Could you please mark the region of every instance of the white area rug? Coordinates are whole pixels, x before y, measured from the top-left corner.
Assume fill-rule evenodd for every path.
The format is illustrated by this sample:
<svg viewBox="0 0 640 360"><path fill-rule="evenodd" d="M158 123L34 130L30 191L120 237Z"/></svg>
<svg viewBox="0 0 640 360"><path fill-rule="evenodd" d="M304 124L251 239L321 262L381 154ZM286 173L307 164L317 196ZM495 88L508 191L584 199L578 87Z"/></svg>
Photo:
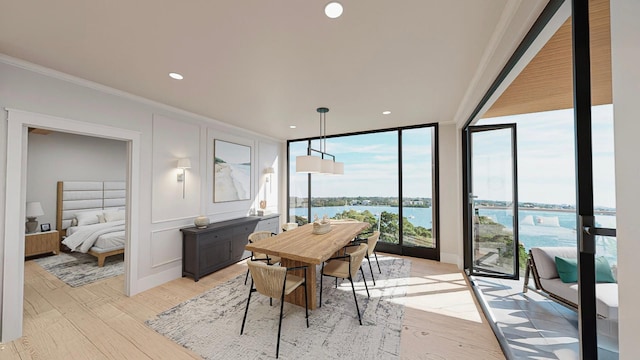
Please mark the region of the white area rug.
<svg viewBox="0 0 640 360"><path fill-rule="evenodd" d="M85 285L108 278L120 275L124 273L124 254L115 255L106 258L105 263L103 267L98 267L97 258L91 255L83 253L74 252L72 253L61 253L57 255L40 258L33 260L46 270L60 279L72 287L77 287Z"/></svg>
<svg viewBox="0 0 640 360"><path fill-rule="evenodd" d="M304 308L286 302L284 306L280 352L280 359L397 359L400 353L400 335L404 312L403 299L406 293L411 264L409 260L378 255L382 271L380 275L374 260L373 265L376 278L376 287L372 286L370 273L365 259L363 265L371 297L367 298L361 276L354 282L364 325L359 325L351 286L348 280L342 281L336 290L334 278L324 277L323 306L310 312L309 319L310 328L306 328ZM244 274L203 294L178 305L158 315L156 319L148 320L147 325L167 337L198 354L205 359L252 359L275 358L280 303L277 299L269 307L269 299L256 292L252 294L244 335L239 335L250 284L244 285Z"/></svg>

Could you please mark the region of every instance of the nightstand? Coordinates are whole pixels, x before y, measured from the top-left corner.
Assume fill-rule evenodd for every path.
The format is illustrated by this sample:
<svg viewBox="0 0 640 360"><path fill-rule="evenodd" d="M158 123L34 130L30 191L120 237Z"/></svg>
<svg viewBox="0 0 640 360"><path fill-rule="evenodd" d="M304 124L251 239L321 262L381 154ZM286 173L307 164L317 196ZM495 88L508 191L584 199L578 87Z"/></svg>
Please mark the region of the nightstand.
<svg viewBox="0 0 640 360"><path fill-rule="evenodd" d="M59 253L60 243L58 232L56 229L51 231L34 233L30 234L25 234L25 257L30 256L41 254L51 253L57 254Z"/></svg>

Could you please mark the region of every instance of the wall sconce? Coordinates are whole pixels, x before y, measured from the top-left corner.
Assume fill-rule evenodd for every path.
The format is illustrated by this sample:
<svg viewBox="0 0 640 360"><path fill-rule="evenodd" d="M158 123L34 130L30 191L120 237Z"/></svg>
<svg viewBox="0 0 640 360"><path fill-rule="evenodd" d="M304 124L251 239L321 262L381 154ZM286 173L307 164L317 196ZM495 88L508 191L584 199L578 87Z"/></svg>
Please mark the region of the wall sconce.
<svg viewBox="0 0 640 360"><path fill-rule="evenodd" d="M271 193L271 174L274 174L275 172L273 167L268 167L263 170L263 173L268 176L265 178L265 182L269 182L269 193ZM265 213L264 210L266 209L267 201L267 195L266 186L265 188L264 195L263 193L264 198L259 204L260 209L262 209L262 215L266 214Z"/></svg>
<svg viewBox="0 0 640 360"><path fill-rule="evenodd" d="M183 200L185 197L185 169L187 169L191 168L190 158L182 158L184 159L179 159L177 163L177 168L182 170L182 173L177 174L177 180L178 182L182 182L183 186Z"/></svg>

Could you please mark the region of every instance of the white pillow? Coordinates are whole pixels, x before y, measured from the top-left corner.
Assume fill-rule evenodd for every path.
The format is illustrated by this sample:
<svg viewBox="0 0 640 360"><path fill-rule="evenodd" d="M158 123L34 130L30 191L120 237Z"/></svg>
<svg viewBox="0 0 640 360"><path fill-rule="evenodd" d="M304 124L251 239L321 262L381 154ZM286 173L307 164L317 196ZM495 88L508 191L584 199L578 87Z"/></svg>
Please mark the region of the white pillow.
<svg viewBox="0 0 640 360"><path fill-rule="evenodd" d="M536 225L554 227L558 227L560 226L559 222L559 218L556 216L547 217L539 216L536 220Z"/></svg>
<svg viewBox="0 0 640 360"><path fill-rule="evenodd" d="M533 215L526 215L520 222L521 225L534 225Z"/></svg>
<svg viewBox="0 0 640 360"><path fill-rule="evenodd" d="M106 222L110 222L124 220L125 218L125 211L114 211L112 212L106 212L104 213L104 217Z"/></svg>
<svg viewBox="0 0 640 360"><path fill-rule="evenodd" d="M100 210L96 210L98 211L86 211L75 213L75 217L77 220L77 226L79 226L95 224L99 223L99 219L98 216L102 215L102 211Z"/></svg>

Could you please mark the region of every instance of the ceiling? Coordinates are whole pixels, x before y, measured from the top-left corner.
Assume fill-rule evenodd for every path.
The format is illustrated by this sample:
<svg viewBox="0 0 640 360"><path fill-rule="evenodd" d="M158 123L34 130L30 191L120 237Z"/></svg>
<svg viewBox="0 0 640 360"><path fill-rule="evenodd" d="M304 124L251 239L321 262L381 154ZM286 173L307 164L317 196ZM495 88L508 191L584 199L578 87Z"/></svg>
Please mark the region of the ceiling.
<svg viewBox="0 0 640 360"><path fill-rule="evenodd" d="M0 0L0 53L194 113L279 139L293 139L319 135L319 117L315 109L321 106L330 108L327 118L327 134L333 134L436 122L455 122L469 113L548 1L466 0L449 1L445 0L343 0L344 13L339 19L329 19L322 13L327 0L196 0L192 1L138 0L83 1ZM179 81L169 78L168 72L180 72L185 78ZM381 115L384 110L392 111L390 115Z"/></svg>
<svg viewBox="0 0 640 360"><path fill-rule="evenodd" d="M556 32L483 116L486 118L572 108L573 104L573 73L572 50L571 18L569 18ZM612 104L611 43L610 18L610 0L590 0L589 4L590 40L592 105Z"/></svg>

